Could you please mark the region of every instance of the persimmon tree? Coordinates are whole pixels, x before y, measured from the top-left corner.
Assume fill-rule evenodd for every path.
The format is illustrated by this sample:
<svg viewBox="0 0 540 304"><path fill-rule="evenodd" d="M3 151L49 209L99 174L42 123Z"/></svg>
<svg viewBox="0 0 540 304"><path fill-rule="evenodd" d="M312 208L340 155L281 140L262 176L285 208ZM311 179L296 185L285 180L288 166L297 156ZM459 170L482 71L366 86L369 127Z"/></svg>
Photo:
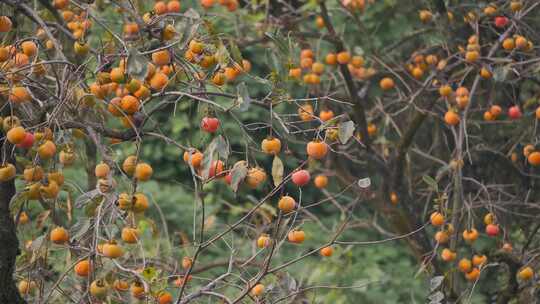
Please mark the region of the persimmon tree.
<svg viewBox="0 0 540 304"><path fill-rule="evenodd" d="M198 2L117 0L41 0L35 1L5 0L0 3L0 95L2 123L0 185L0 303L127 303L132 300L150 303L194 303L205 300L222 303L269 303L310 301L312 292L335 288L359 288L323 282L318 285L297 285L290 267L314 258L323 261L349 247L360 248L390 242L406 246L418 264L418 275L428 281L430 303L465 303L478 293L493 303L535 303L538 294L535 272L538 262L538 168L540 161L536 122L540 119L538 42L540 1L404 1L360 0L293 2L250 2L202 0ZM140 150L151 140L158 140L176 152L177 160L169 167L183 167L190 175L177 186L191 192L194 211L189 235L183 235L181 241L169 234L160 203L145 191L145 183L160 174ZM174 121L179 111L198 121L187 137L174 137L162 130ZM216 213L209 214L212 202L225 201L226 196L253 202L235 214L234 201L223 206L230 214L216 224ZM304 228L314 222L325 234L326 242L304 246L314 232ZM385 236L375 240L355 239L356 232L367 227ZM227 252L224 260L212 262L212 251ZM285 258L284 251L295 252L293 258ZM133 151L126 158L118 151ZM72 167L77 176L65 174Z"/></svg>

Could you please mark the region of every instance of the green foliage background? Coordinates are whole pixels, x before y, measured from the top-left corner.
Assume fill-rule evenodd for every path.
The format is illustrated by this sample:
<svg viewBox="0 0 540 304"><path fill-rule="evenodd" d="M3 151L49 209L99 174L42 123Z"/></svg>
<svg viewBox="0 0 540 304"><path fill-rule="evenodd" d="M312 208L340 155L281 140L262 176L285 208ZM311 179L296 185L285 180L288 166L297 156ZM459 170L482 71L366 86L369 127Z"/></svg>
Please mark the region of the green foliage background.
<svg viewBox="0 0 540 304"><path fill-rule="evenodd" d="M323 259L316 255L292 266L289 270L297 285L332 286L364 286L359 288L317 289L307 296L315 303L423 303L429 291L429 282L421 275L416 276L419 266L403 244L393 242L379 245L354 247L345 246L339 247L333 257ZM181 151L154 138L144 142L141 157L153 165L156 170L155 178L159 183L150 182L143 185L142 189L158 203L165 217L175 249L179 244L179 231L191 238L194 202L191 192L191 177L188 169L181 160ZM345 35L348 46L358 54L365 52L378 52L405 36L414 32L418 28L417 15L418 1L377 0L365 14L356 16L363 25L366 33L359 33L337 9L336 3L329 3L337 31ZM289 53L277 53L255 46L243 50L242 55L253 63L253 75L260 76L278 74L277 83L271 76L266 79L266 83L244 77L241 81L246 81L250 95L255 98L262 98L272 89L276 92L286 74L286 62L297 63L300 46L294 38L286 39L286 33L279 32L274 35L290 46ZM156 117L161 131L175 140L199 148L208 144L211 138L198 130L201 110L193 102L185 101L173 108ZM205 199L210 215L216 215L216 229L227 223L231 223L256 201L257 194L247 195L245 189L238 198L222 183L214 183ZM292 259L328 240L329 234L316 224L309 222L303 227L310 236L302 246L286 245L274 264ZM254 144L245 140L236 123L226 117L221 118L222 125L233 151L243 151L246 145ZM344 234L342 240L374 240L386 237L366 229L356 229ZM268 113L252 105L241 117L244 124L260 121ZM229 251L227 247L218 245L211 249L211 254L204 254L202 263L227 258ZM306 97L306 89L297 84L285 84L283 94L298 98ZM232 19L214 24L214 29L220 29L223 35L236 35ZM249 25L263 20L264 13L239 17L244 23L244 30L251 29ZM271 158L253 152L254 160L268 172L271 168ZM134 150L130 144L120 144L115 148L120 160ZM314 188L309 188L303 195L306 201L314 201L323 196ZM321 57L332 49L328 43L317 41L316 54ZM267 130L258 130L250 133L258 144L267 134ZM305 14L313 12L317 5L315 1L311 1L302 8ZM275 111L295 113L295 106L282 105ZM323 217L328 228L337 225L336 217ZM336 210L329 208L318 208L313 212L317 215L324 215ZM173 254L180 259L182 254L189 253L189 247L185 252L174 250ZM298 163L290 162L284 165L288 169L296 167ZM232 162L244 157L243 152L237 156L233 154ZM275 207L276 202L270 201L265 208L271 209ZM265 285L280 288L276 282L265 282ZM151 218L158 219L159 215L153 208ZM213 100L225 105L227 101L217 98ZM337 185L332 185L332 191L339 191ZM314 25L309 30L319 31ZM215 270L216 275L223 270ZM254 233L250 238L257 239ZM399 54L405 54L401 48Z"/></svg>
<svg viewBox="0 0 540 304"><path fill-rule="evenodd" d="M425 277L417 274L419 265L400 241L377 245L353 247L342 246L337 249L333 257L324 259L316 255L292 266L289 271L295 282L289 284L335 287L365 286L356 288L318 288L307 296L315 303L423 303L429 291L429 283ZM150 250L155 249L158 242L161 250L169 251L179 262L182 256L190 253L191 247L181 245L181 234L192 240L195 201L192 192L191 174L182 160L182 151L173 145L168 145L157 139L148 138L142 145L141 159L153 165L155 171L154 180L140 186L159 207L161 212L151 207L149 218L155 223L146 222L141 225L148 227L154 224L160 227L158 235L144 232L151 236L145 243L145 247ZM417 14L419 8L426 8L424 1L411 1L385 0L376 2L363 14L354 16L364 30L360 32L337 8L337 4L333 2L329 4L337 32L343 33L348 47L357 54L368 52L376 55L384 53L385 58L399 62L420 45L430 45L438 43L436 36L423 36L422 40L415 38L415 32L421 29ZM249 95L255 98L262 98L272 89L276 98L289 94L296 98L306 97L306 91L298 84L283 84L287 63L297 63L301 47L295 37L287 38L287 33L280 32L272 34L275 39L289 45L288 52L279 53L255 46L243 50L242 55L253 63L253 75L270 75L264 79L242 78L248 85ZM204 109L189 100L183 100L176 106L171 106L155 117L160 132L185 145L201 148L210 143L211 137L199 131L199 123ZM208 217L215 217L212 234L234 221L257 200L261 193L247 193L244 188L237 197L221 181L208 186L205 201ZM303 226L309 237L301 247L287 244L275 263L291 260L302 253L327 241L330 234L317 224L309 222ZM260 36L252 25L262 20L265 16L261 13L246 16L239 12L240 16L219 22L209 18L219 35L236 35L239 29L236 20L243 20L242 30L249 30L251 35ZM255 145L247 139L240 130L237 123L226 117L221 117L222 127L233 151L231 163L244 157L244 147ZM355 229L344 233L342 240L375 240L387 237L367 229ZM209 254L204 254L201 263L227 259L230 250L223 244L218 244L210 249ZM247 125L261 120L268 112L251 105L248 111L241 114L243 123ZM82 170L84 159L80 159L75 169L67 169L66 180L74 180L83 187L86 181ZM135 149L131 143L122 143L114 146L115 158L119 163ZM255 152L256 147L250 151L250 159L270 172L272 159ZM326 227L334 227L337 223L336 217L324 217L335 209L321 207L312 212L321 216ZM118 30L122 27L113 9L107 9L102 16ZM325 41L314 41L316 53L321 57L332 49ZM316 188L310 188L302 195L306 201L314 201L322 197ZM259 143L269 132L264 129L250 131L255 143ZM317 5L316 1L309 1L300 9L306 14L313 12ZM408 36L412 37L397 50L387 50L388 47ZM295 113L295 106L284 104L275 111ZM161 215L167 225L171 243L166 242ZM289 171L299 164L282 157L286 162L285 166ZM276 202L270 200L265 208L271 214ZM248 249L254 246L243 246L245 252L239 252L237 256L249 256ZM363 209L359 208L357 217L369 219L369 215L362 214ZM332 181L330 191L340 191L339 187ZM265 285L279 288L276 282L268 281ZM231 102L215 97L217 103L226 104ZM222 269L217 269L204 275L219 274ZM100 41L96 39L90 42L94 45L99 45ZM248 238L255 240L257 234L253 233ZM310 31L320 31L313 25ZM107 37L105 33L93 37ZM229 241L238 242L233 236ZM183 2L187 7L192 5L188 2ZM298 191L290 187L287 191Z"/></svg>

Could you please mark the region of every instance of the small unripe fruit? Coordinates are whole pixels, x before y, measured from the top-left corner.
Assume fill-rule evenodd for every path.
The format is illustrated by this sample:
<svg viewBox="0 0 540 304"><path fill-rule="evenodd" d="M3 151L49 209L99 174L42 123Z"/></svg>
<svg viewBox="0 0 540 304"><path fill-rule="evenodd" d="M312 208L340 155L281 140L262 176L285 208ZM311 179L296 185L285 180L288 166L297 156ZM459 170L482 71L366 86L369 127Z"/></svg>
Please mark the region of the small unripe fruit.
<svg viewBox="0 0 540 304"><path fill-rule="evenodd" d="M19 148L28 149L32 147L34 142L34 136L32 133L28 132L25 133L25 137L19 144L15 145Z"/></svg>
<svg viewBox="0 0 540 304"><path fill-rule="evenodd" d="M305 239L305 235L304 231L296 230L292 230L294 231L290 231L288 235L288 240L292 243L294 243L298 244L303 243Z"/></svg>
<svg viewBox="0 0 540 304"><path fill-rule="evenodd" d="M110 171L110 167L105 163L101 163L95 166L95 176L99 178L106 178L108 175Z"/></svg>
<svg viewBox="0 0 540 304"><path fill-rule="evenodd" d="M182 261L181 265L182 263L182 268L186 270L190 268L192 266L193 260L192 258L186 256L184 257L183 257Z"/></svg>
<svg viewBox="0 0 540 304"><path fill-rule="evenodd" d="M320 254L325 257L329 257L332 256L333 252L333 248L329 246L325 247L320 250Z"/></svg>
<svg viewBox="0 0 540 304"><path fill-rule="evenodd" d="M486 234L490 236L497 236L499 234L499 230L500 230L498 225L494 224L490 224L486 226Z"/></svg>
<svg viewBox="0 0 540 304"><path fill-rule="evenodd" d="M108 288L108 287L104 281L100 280L96 280L92 282L90 286L90 294L95 297L98 298L103 298L107 294Z"/></svg>
<svg viewBox="0 0 540 304"><path fill-rule="evenodd" d="M276 155L280 152L281 148L281 142L278 138L270 137L265 139L264 139L261 144L261 148L264 153L272 155Z"/></svg>
<svg viewBox="0 0 540 304"><path fill-rule="evenodd" d="M479 278L480 274L480 272L478 268L473 268L470 272L466 273L465 276L468 281L475 281Z"/></svg>
<svg viewBox="0 0 540 304"><path fill-rule="evenodd" d="M319 117L321 120L321 121L325 122L331 120L333 117L334 119L334 112L330 110L324 110L320 112Z"/></svg>
<svg viewBox="0 0 540 304"><path fill-rule="evenodd" d="M58 244L62 244L68 241L69 237L68 231L62 227L57 227L53 229L50 234L50 239L53 243Z"/></svg>
<svg viewBox="0 0 540 304"><path fill-rule="evenodd" d="M251 295L255 297L259 297L259 296L263 295L265 288L266 287L262 284L256 284L251 290Z"/></svg>
<svg viewBox="0 0 540 304"><path fill-rule="evenodd" d="M495 19L495 26L499 28L503 28L507 26L509 22L508 18L504 16L497 16Z"/></svg>
<svg viewBox="0 0 540 304"><path fill-rule="evenodd" d="M331 65L336 65L337 63L337 55L334 53L330 53L326 55L325 60L326 64Z"/></svg>
<svg viewBox="0 0 540 304"><path fill-rule="evenodd" d="M139 299L143 297L144 297L145 292L144 285L138 282L133 282L133 283L130 288L130 292L132 296Z"/></svg>
<svg viewBox="0 0 540 304"><path fill-rule="evenodd" d="M222 176L221 175L223 172L224 167L224 163L220 160L214 160L211 165L208 172L208 177L211 178L218 176Z"/></svg>
<svg viewBox="0 0 540 304"><path fill-rule="evenodd" d="M131 244L137 243L139 237L138 230L135 228L125 227L122 229L121 236L122 240L126 243Z"/></svg>
<svg viewBox="0 0 540 304"><path fill-rule="evenodd" d="M309 183L310 179L310 173L306 170L298 170L292 174L292 182L296 185L300 187L305 185Z"/></svg>
<svg viewBox="0 0 540 304"><path fill-rule="evenodd" d="M348 64L351 58L351 56L349 52L344 51L337 53L337 60L339 64Z"/></svg>
<svg viewBox="0 0 540 304"><path fill-rule="evenodd" d="M441 251L441 255L440 255L442 260L446 262L449 262L455 260L456 256L456 253L451 251L450 249L446 248Z"/></svg>
<svg viewBox="0 0 540 304"><path fill-rule="evenodd" d="M147 196L142 193L135 193L134 197L133 206L133 211L136 213L141 213L148 209L149 204L148 201Z"/></svg>
<svg viewBox="0 0 540 304"><path fill-rule="evenodd" d="M294 198L293 198L289 196L284 196L279 200L278 204L278 208L282 211L286 213L290 212L294 210L296 206L296 202L295 202Z"/></svg>
<svg viewBox="0 0 540 304"><path fill-rule="evenodd" d="M519 279L523 281L527 281L533 278L534 274L534 272L532 268L528 266L527 266L519 270L519 271L517 275Z"/></svg>
<svg viewBox="0 0 540 304"><path fill-rule="evenodd" d="M122 257L124 253L122 248L113 241L111 241L103 245L103 250L102 248L103 254L104 256L113 259L117 258Z"/></svg>
<svg viewBox="0 0 540 304"><path fill-rule="evenodd" d="M522 114L521 110L518 105L513 105L515 106L510 107L508 111L508 116L512 119L517 119L521 118Z"/></svg>
<svg viewBox="0 0 540 304"><path fill-rule="evenodd" d="M245 179L246 184L251 188L254 189L258 187L265 182L267 177L265 172L262 168L256 167L257 168L253 168L249 169Z"/></svg>
<svg viewBox="0 0 540 304"><path fill-rule="evenodd" d="M459 261L458 266L459 271L466 273L470 272L472 268L472 264L470 260L465 258L464 258Z"/></svg>
<svg viewBox="0 0 540 304"><path fill-rule="evenodd" d="M326 188L326 187L328 184L328 177L325 175L324 175L320 174L322 175L317 175L314 180L314 183L317 188L322 189Z"/></svg>
<svg viewBox="0 0 540 304"><path fill-rule="evenodd" d="M128 156L124 161L122 165L122 170L129 176L133 175L133 172L134 174L137 163L137 157L134 155L130 155L132 156Z"/></svg>
<svg viewBox="0 0 540 304"><path fill-rule="evenodd" d="M477 240L479 235L477 230L474 228L470 228L472 229L467 229L463 231L462 236L465 241L469 243L472 243Z"/></svg>
<svg viewBox="0 0 540 304"><path fill-rule="evenodd" d="M385 91L387 91L393 89L395 86L395 84L392 78L387 77L380 80L380 88Z"/></svg>
<svg viewBox="0 0 540 304"><path fill-rule="evenodd" d="M271 242L271 240L269 236L267 235L261 235L257 240L257 247L260 248L265 248L269 246Z"/></svg>
<svg viewBox="0 0 540 304"><path fill-rule="evenodd" d="M492 114L496 117L498 117L502 112L502 108L500 106L496 105L492 105L489 110L491 114Z"/></svg>
<svg viewBox="0 0 540 304"><path fill-rule="evenodd" d="M483 266L487 261L487 257L484 255L474 255L472 261L473 265L479 267Z"/></svg>
<svg viewBox="0 0 540 304"><path fill-rule="evenodd" d="M532 152L527 156L528 163L533 166L540 166L540 152L536 151Z"/></svg>
<svg viewBox="0 0 540 304"><path fill-rule="evenodd" d="M90 261L88 260L82 260L76 264L74 268L74 272L79 276L83 277L87 277L89 273L90 267Z"/></svg>
<svg viewBox="0 0 540 304"><path fill-rule="evenodd" d="M158 297L158 303L161 304L170 304L173 302L173 298L171 294L168 292L166 292L164 291L160 293Z"/></svg>
<svg viewBox="0 0 540 304"><path fill-rule="evenodd" d="M488 213L484 216L483 220L485 225L493 224L494 222L495 217L493 213Z"/></svg>
<svg viewBox="0 0 540 304"><path fill-rule="evenodd" d="M312 120L314 116L313 117L314 112L312 104L306 103L301 106L300 106L298 110L298 114L302 121L308 121Z"/></svg>
<svg viewBox="0 0 540 304"><path fill-rule="evenodd" d="M204 117L201 122L201 129L206 132L211 133L215 133L218 129L220 125L220 123L218 119L214 117Z"/></svg>
<svg viewBox="0 0 540 304"><path fill-rule="evenodd" d="M28 294L33 293L36 287L36 283L34 281L22 280L21 280L17 286L20 294L24 295Z"/></svg>
<svg viewBox="0 0 540 304"><path fill-rule="evenodd" d="M0 167L0 182L5 182L10 180L14 178L16 174L16 169L14 165L9 163Z"/></svg>
<svg viewBox="0 0 540 304"><path fill-rule="evenodd" d="M306 151L308 155L314 159L321 159L325 157L328 152L328 146L325 142L319 141L311 141L307 144L306 149Z"/></svg>
<svg viewBox="0 0 540 304"><path fill-rule="evenodd" d="M502 44L503 48L508 51L512 51L515 47L515 40L512 38L508 38L504 40Z"/></svg>
<svg viewBox="0 0 540 304"><path fill-rule="evenodd" d="M120 101L120 107L125 113L129 114L133 114L139 110L140 106L140 102L138 98L134 96L130 95L125 95Z"/></svg>
<svg viewBox="0 0 540 304"><path fill-rule="evenodd" d="M397 205L399 202L399 198L397 194L398 193L392 192L390 194L390 200L393 205Z"/></svg>
<svg viewBox="0 0 540 304"><path fill-rule="evenodd" d="M431 21L433 16L431 12L427 10L422 10L419 12L419 16L420 20L424 23L427 23Z"/></svg>
<svg viewBox="0 0 540 304"><path fill-rule="evenodd" d="M435 212L431 214L430 219L432 225L437 227L443 225L445 220L444 215L439 212Z"/></svg>
<svg viewBox="0 0 540 304"><path fill-rule="evenodd" d="M11 144L18 144L22 143L26 136L26 132L24 128L20 126L19 126L12 128L7 132L6 136L8 140Z"/></svg>
<svg viewBox="0 0 540 304"><path fill-rule="evenodd" d="M134 175L137 180L142 181L148 181L151 177L153 173L153 169L152 168L149 164L145 163L140 163L136 165Z"/></svg>
<svg viewBox="0 0 540 304"><path fill-rule="evenodd" d="M128 290L129 290L129 286L128 282L118 279L114 281L113 286L115 290L120 292L124 292Z"/></svg>
<svg viewBox="0 0 540 304"><path fill-rule="evenodd" d="M0 33L6 33L11 31L12 27L12 23L11 19L7 16L0 16Z"/></svg>
<svg viewBox="0 0 540 304"><path fill-rule="evenodd" d="M446 244L449 240L449 236L447 232L445 231L437 231L434 237L436 241L440 244Z"/></svg>
<svg viewBox="0 0 540 304"><path fill-rule="evenodd" d="M49 159L53 157L56 152L56 145L50 140L46 140L43 144L38 147L38 153L41 159Z"/></svg>
<svg viewBox="0 0 540 304"><path fill-rule="evenodd" d="M443 97L449 97L452 93L452 87L448 85L444 85L439 88L439 94Z"/></svg>
<svg viewBox="0 0 540 304"><path fill-rule="evenodd" d="M189 163L195 168L199 168L202 162L203 158L203 154L199 151L195 149L191 149L189 150L184 152L183 157L184 162Z"/></svg>
<svg viewBox="0 0 540 304"><path fill-rule="evenodd" d="M39 181L43 178L44 174L44 170L39 166L35 166L33 167L29 167L23 170L23 177L25 181L29 183L35 181Z"/></svg>
<svg viewBox="0 0 540 304"><path fill-rule="evenodd" d="M456 112L452 111L448 111L444 116L444 120L448 125L453 126L459 124L460 120L459 116Z"/></svg>

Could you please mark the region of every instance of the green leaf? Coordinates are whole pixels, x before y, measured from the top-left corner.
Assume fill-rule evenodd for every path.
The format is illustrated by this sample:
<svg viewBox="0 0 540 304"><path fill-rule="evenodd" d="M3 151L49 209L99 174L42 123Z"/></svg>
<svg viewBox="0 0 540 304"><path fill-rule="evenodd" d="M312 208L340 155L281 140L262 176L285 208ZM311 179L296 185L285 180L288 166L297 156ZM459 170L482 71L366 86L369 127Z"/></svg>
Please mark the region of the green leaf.
<svg viewBox="0 0 540 304"><path fill-rule="evenodd" d="M36 238L37 239L32 240L30 247L31 250L33 251L37 251L42 245L45 239L45 235L42 235Z"/></svg>
<svg viewBox="0 0 540 304"><path fill-rule="evenodd" d="M444 299L444 295L441 291L437 291L436 293L430 295L428 298L431 301L428 303L433 304L437 304L442 303L442 302Z"/></svg>
<svg viewBox="0 0 540 304"><path fill-rule="evenodd" d="M371 185L371 179L368 177L357 180L357 183L359 187L365 189L370 187Z"/></svg>
<svg viewBox="0 0 540 304"><path fill-rule="evenodd" d="M101 202L101 197L97 198L99 199L93 199L89 201L89 203L84 206L84 212L87 217L93 217L97 208Z"/></svg>
<svg viewBox="0 0 540 304"><path fill-rule="evenodd" d="M147 73L148 66L148 62L147 58L143 55L135 48L130 48L129 52L127 64L127 74L131 75L132 77L141 81L144 81Z"/></svg>
<svg viewBox="0 0 540 304"><path fill-rule="evenodd" d="M11 214L15 214L21 209L22 205L27 199L27 195L24 195L27 193L21 192L19 193L18 193L12 197L9 205L10 211Z"/></svg>
<svg viewBox="0 0 540 304"><path fill-rule="evenodd" d="M226 160L228 159L229 153L229 147L228 143L223 136L220 135L214 139L213 142L215 142L216 148L216 150L219 156Z"/></svg>
<svg viewBox="0 0 540 304"><path fill-rule="evenodd" d="M430 176L426 175L423 175L422 178L425 183L431 188L435 191L438 191L438 186L437 181Z"/></svg>
<svg viewBox="0 0 540 304"><path fill-rule="evenodd" d="M200 18L199 14L194 10L190 8L183 14L188 18L183 18L181 22L175 23L175 29L177 33L180 33L180 37L178 39L180 43L179 44L180 48L183 48L190 41L197 31L199 26L199 22L198 21Z"/></svg>
<svg viewBox="0 0 540 304"><path fill-rule="evenodd" d="M244 180L246 176L248 171L248 167L246 162L244 161L240 161L234 164L232 171L231 169L231 186L234 192L238 191L239 184Z"/></svg>
<svg viewBox="0 0 540 304"><path fill-rule="evenodd" d="M354 122L350 121L346 121L346 122L340 124L338 132L338 136L342 144L346 144L351 137L353 136L355 129L355 127Z"/></svg>
<svg viewBox="0 0 540 304"><path fill-rule="evenodd" d="M86 192L79 196L76 200L74 206L78 209L82 208L82 207L91 201L95 198L99 196L100 196L100 191L97 189L95 189L88 192Z"/></svg>
<svg viewBox="0 0 540 304"><path fill-rule="evenodd" d="M193 8L189 8L184 14L184 18L185 16L187 20L188 19L197 20L201 18L199 13L195 10Z"/></svg>
<svg viewBox="0 0 540 304"><path fill-rule="evenodd" d="M280 35L279 36L279 32L275 33L265 32L264 35L272 40L276 46L277 46L279 51L284 55L287 55L288 53L288 48L284 38Z"/></svg>
<svg viewBox="0 0 540 304"><path fill-rule="evenodd" d="M209 176L211 167L214 161L215 155L215 146L209 146L204 153L203 157L202 172L202 178L206 180Z"/></svg>
<svg viewBox="0 0 540 304"><path fill-rule="evenodd" d="M138 224L137 226L139 230L141 233L145 233L145 231L149 229L150 225L149 224L146 220L140 220L139 222L138 220Z"/></svg>
<svg viewBox="0 0 540 304"><path fill-rule="evenodd" d="M283 163L280 158L276 155L274 158L272 165L272 176L274 184L274 186L278 186L283 180L284 171L284 167Z"/></svg>
<svg viewBox="0 0 540 304"><path fill-rule="evenodd" d="M211 167L214 161L218 159L217 154L225 159L227 159L229 155L229 148L228 144L224 138L220 135L215 137L212 141L208 146L204 153L203 160L203 170L202 175L203 179L208 179Z"/></svg>
<svg viewBox="0 0 540 304"><path fill-rule="evenodd" d="M154 279L157 275L157 270L153 267L148 267L143 270L142 275L147 281L150 281Z"/></svg>
<svg viewBox="0 0 540 304"><path fill-rule="evenodd" d="M228 42L229 47L229 51L231 56L234 61L242 66L242 62L243 58L242 57L241 52L238 46L234 41L233 39L229 39L229 44Z"/></svg>
<svg viewBox="0 0 540 304"><path fill-rule="evenodd" d="M106 274L116 269L116 266L112 259L102 259L102 263L100 267L99 268L100 273L105 274Z"/></svg>
<svg viewBox="0 0 540 304"><path fill-rule="evenodd" d="M227 66L229 64L230 60L230 56L228 51L223 43L220 43L218 47L217 51L215 55L217 61L219 65L223 68Z"/></svg>
<svg viewBox="0 0 540 304"><path fill-rule="evenodd" d="M69 235L70 235L72 239L77 240L78 240L89 230L91 226L91 222L89 218L80 218L80 220L71 227Z"/></svg>
<svg viewBox="0 0 540 304"><path fill-rule="evenodd" d="M430 291L432 292L439 287L442 283L444 279L444 276L434 276L430 281Z"/></svg>
<svg viewBox="0 0 540 304"><path fill-rule="evenodd" d="M242 112L247 111L249 107L251 102L251 100L246 84L243 82L237 86L237 94L238 98L239 110Z"/></svg>
<svg viewBox="0 0 540 304"><path fill-rule="evenodd" d="M509 66L505 65L506 66L499 66L494 69L493 77L494 81L499 82L504 82L507 80L510 70Z"/></svg>
<svg viewBox="0 0 540 304"><path fill-rule="evenodd" d="M274 72L279 75L282 71L281 61L280 60L274 51L268 49L266 53L267 59L268 64L273 66L273 72Z"/></svg>

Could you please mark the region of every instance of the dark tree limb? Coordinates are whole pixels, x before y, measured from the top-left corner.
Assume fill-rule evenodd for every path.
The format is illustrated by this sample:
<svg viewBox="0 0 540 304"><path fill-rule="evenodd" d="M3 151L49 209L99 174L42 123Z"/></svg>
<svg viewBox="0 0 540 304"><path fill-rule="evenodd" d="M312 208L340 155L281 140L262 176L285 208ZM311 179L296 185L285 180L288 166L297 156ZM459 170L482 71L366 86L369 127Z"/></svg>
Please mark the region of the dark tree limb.
<svg viewBox="0 0 540 304"><path fill-rule="evenodd" d="M10 203L16 192L15 183L14 179L6 182L0 182L0 244L2 244L0 247L0 303L13 304L26 303L19 294L13 275L15 270L15 263L17 255L20 254L19 243L16 233L16 229L14 221L10 213ZM13 163L13 155L6 155L10 149L6 143L6 141L2 141L2 155L9 162Z"/></svg>
<svg viewBox="0 0 540 304"><path fill-rule="evenodd" d="M97 181L95 174L95 169L97 162L97 150L96 146L90 139L86 138L85 140L85 144L86 158L87 156L85 167L86 165L87 181L87 190L89 191L95 188Z"/></svg>
<svg viewBox="0 0 540 304"><path fill-rule="evenodd" d="M397 150L393 166L393 177L392 186L394 191L399 190L403 179L403 171L405 160L406 155L409 149L413 142L415 136L417 132L422 125L427 116L427 111L423 111L421 112L417 112L410 123L407 129L400 140L397 146ZM435 102L436 98L431 98L427 106L428 110L432 108Z"/></svg>
<svg viewBox="0 0 540 304"><path fill-rule="evenodd" d="M437 12L441 14L443 14L447 13L447 8L444 0L433 0L433 3Z"/></svg>
<svg viewBox="0 0 540 304"><path fill-rule="evenodd" d="M359 91L346 64L340 64L339 67L340 71L343 76L348 93L353 104L353 113L354 115L353 120L358 125L364 144L369 148L370 140L367 128L367 121L363 102L360 100ZM319 4L321 11L321 15L324 20L325 25L328 31L330 39L333 43L337 52L346 51L345 45L336 33L331 21L327 8L323 0Z"/></svg>

